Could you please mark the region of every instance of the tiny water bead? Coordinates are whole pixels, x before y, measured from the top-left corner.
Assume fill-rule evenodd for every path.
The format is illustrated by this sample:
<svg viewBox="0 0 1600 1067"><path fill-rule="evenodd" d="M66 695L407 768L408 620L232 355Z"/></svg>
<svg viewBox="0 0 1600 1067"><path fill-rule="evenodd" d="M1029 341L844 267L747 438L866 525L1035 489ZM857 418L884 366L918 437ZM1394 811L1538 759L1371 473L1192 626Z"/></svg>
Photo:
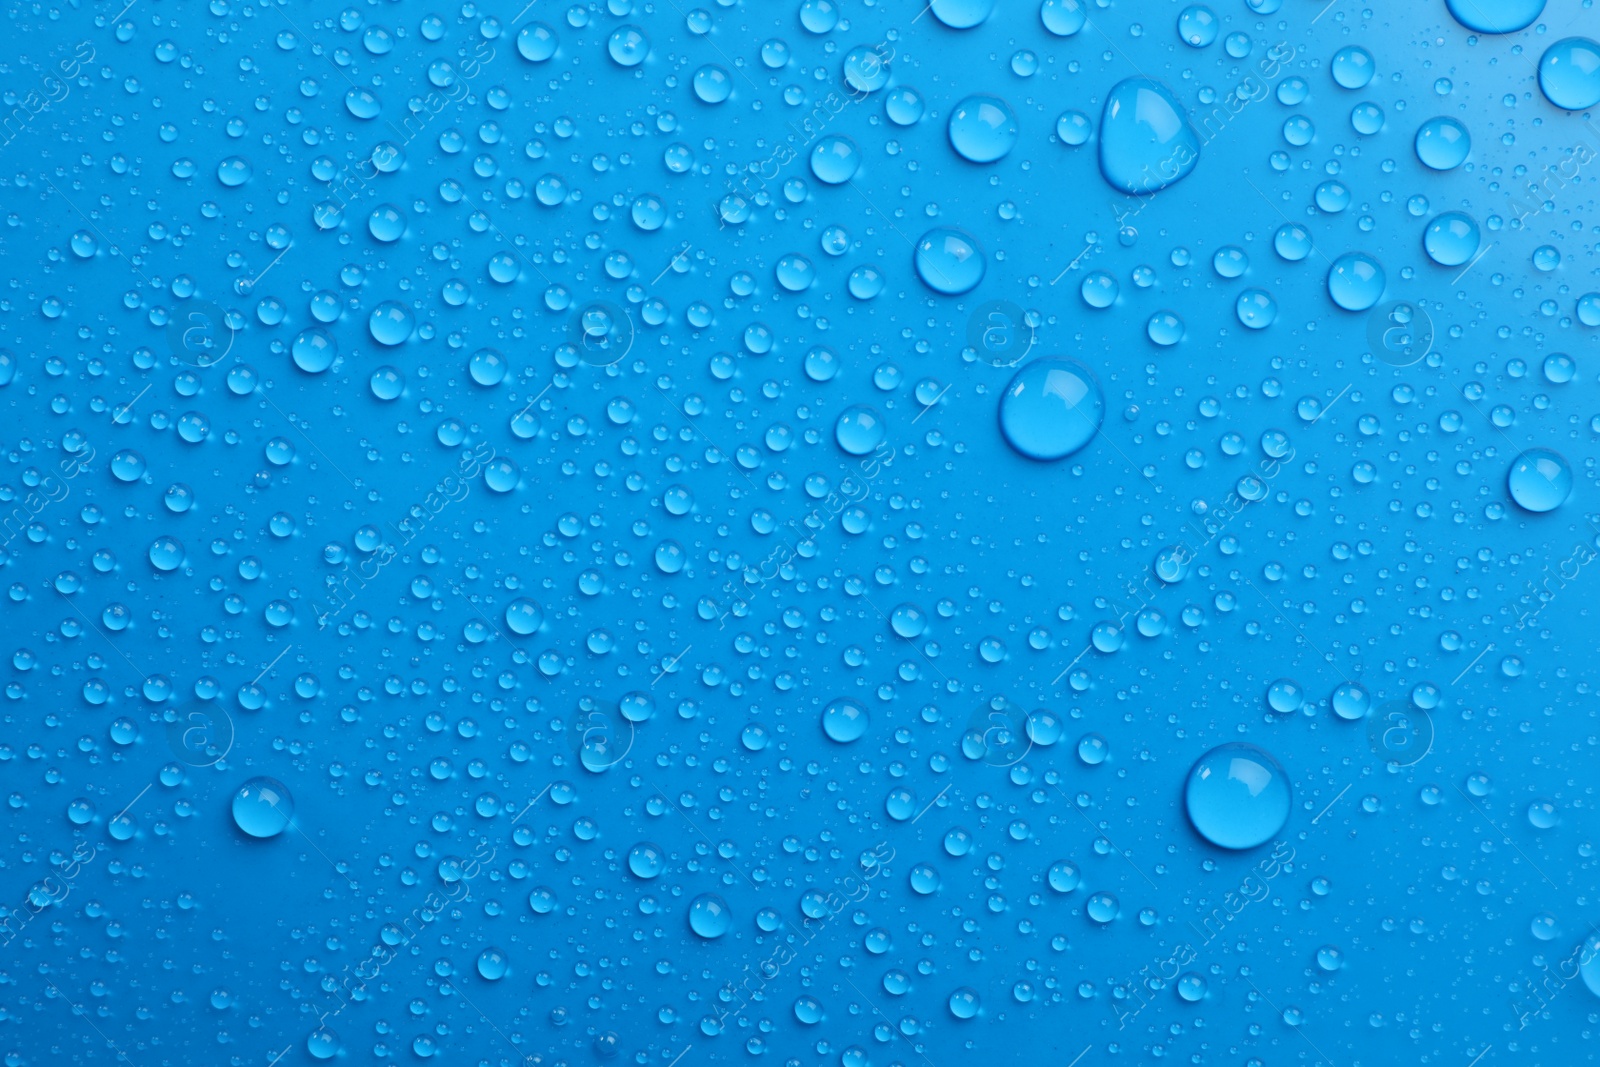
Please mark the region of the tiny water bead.
<svg viewBox="0 0 1600 1067"><path fill-rule="evenodd" d="M926 232L916 245L914 264L918 277L934 291L947 295L961 295L974 289L983 279L986 269L985 256L976 239L966 232L957 228L941 227Z"/></svg>
<svg viewBox="0 0 1600 1067"><path fill-rule="evenodd" d="M1471 149L1471 138L1465 126L1453 118L1440 116L1425 121L1419 128L1414 141L1414 149L1418 159L1431 169L1438 171L1450 170L1461 165L1466 159Z"/></svg>
<svg viewBox="0 0 1600 1067"><path fill-rule="evenodd" d="M964 99L952 110L948 125L948 134L951 145L964 158L975 163L990 163L1005 157L1015 145L1018 137L1017 121L1008 104L997 96L977 95Z"/></svg>
<svg viewBox="0 0 1600 1067"><path fill-rule="evenodd" d="M1568 111L1582 111L1600 104L1600 43L1581 37L1572 37L1558 41L1547 48L1541 59L1538 72L1540 89L1550 104Z"/></svg>
<svg viewBox="0 0 1600 1067"><path fill-rule="evenodd" d="M1041 461L1059 460L1080 450L1097 435L1104 416L1104 399L1099 383L1091 370L1078 361L1062 357L1046 357L1029 362L1013 377L1001 399L999 413L1000 424L1006 443L1022 456Z"/></svg>
<svg viewBox="0 0 1600 1067"><path fill-rule="evenodd" d="M822 725L824 733L833 741L841 743L850 743L858 740L865 735L870 723L867 711L855 702L842 698L830 702L825 708L822 715Z"/></svg>
<svg viewBox="0 0 1600 1067"><path fill-rule="evenodd" d="M1562 456L1550 449L1538 448L1523 452L1513 463L1507 477L1507 490L1514 502L1528 512L1541 513L1554 510L1567 500L1573 488L1573 476L1570 466Z"/></svg>
<svg viewBox="0 0 1600 1067"><path fill-rule="evenodd" d="M1145 77L1133 77L1118 83L1108 94L1100 124L1099 161L1102 177L1114 188L1126 193L1145 195L1168 187L1186 177L1199 161L1200 141L1179 101L1165 85Z"/></svg>
<svg viewBox="0 0 1600 1067"><path fill-rule="evenodd" d="M262 776L249 779L234 794L231 811L235 824L248 835L257 838L271 838L283 832L289 825L294 812L294 801L286 788L276 779Z"/></svg>
<svg viewBox="0 0 1600 1067"><path fill-rule="evenodd" d="M711 940L722 936L731 928L732 918L727 905L721 897L714 894L707 893L696 897L690 905L688 913L689 926L695 934L704 939Z"/></svg>
<svg viewBox="0 0 1600 1067"><path fill-rule="evenodd" d="M1191 768L1185 791L1185 807L1191 823L1204 838L1220 847L1237 850L1254 848L1274 838L1287 822L1292 800L1288 777L1275 758L1259 747L1242 741L1221 745L1204 754Z"/></svg>

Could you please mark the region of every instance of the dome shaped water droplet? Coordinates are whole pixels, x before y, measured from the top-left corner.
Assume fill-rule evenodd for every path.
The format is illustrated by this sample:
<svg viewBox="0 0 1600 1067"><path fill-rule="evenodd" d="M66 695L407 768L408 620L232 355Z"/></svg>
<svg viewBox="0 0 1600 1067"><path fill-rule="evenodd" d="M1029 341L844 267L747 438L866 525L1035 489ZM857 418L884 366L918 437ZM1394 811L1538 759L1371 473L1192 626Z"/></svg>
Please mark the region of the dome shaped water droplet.
<svg viewBox="0 0 1600 1067"><path fill-rule="evenodd" d="M963 100L952 110L947 129L950 144L964 159L979 163L994 162L1006 156L1013 149L1018 137L1017 121L1008 104L1000 98L992 95L974 95Z"/></svg>
<svg viewBox="0 0 1600 1067"><path fill-rule="evenodd" d="M1210 8L1203 5L1193 5L1183 9L1179 14L1177 22L1177 31L1180 38L1184 43L1194 48L1205 48L1215 41L1220 29L1220 23L1215 14Z"/></svg>
<svg viewBox="0 0 1600 1067"><path fill-rule="evenodd" d="M1250 849L1273 839L1287 822L1292 799L1288 776L1274 758L1259 747L1241 741L1218 746L1205 754L1191 768L1185 791L1185 807L1193 827L1209 841L1227 849Z"/></svg>
<svg viewBox="0 0 1600 1067"><path fill-rule="evenodd" d="M623 67L634 67L645 60L650 50L650 41L639 27L626 24L613 32L608 42L608 51L613 61Z"/></svg>
<svg viewBox="0 0 1600 1067"><path fill-rule="evenodd" d="M1448 212L1435 217L1425 230L1423 241L1425 251L1433 261L1443 266L1458 266L1468 262L1477 251L1480 244L1480 232L1477 222L1463 212Z"/></svg>
<svg viewBox="0 0 1600 1067"><path fill-rule="evenodd" d="M886 431L882 418L874 409L864 405L855 405L844 410L836 421L835 430L836 439L841 448L853 455L865 455L871 453L884 440Z"/></svg>
<svg viewBox="0 0 1600 1067"><path fill-rule="evenodd" d="M665 865L665 854L660 847L651 842L642 842L631 848L628 859L629 870L637 877L646 880L653 879L659 876Z"/></svg>
<svg viewBox="0 0 1600 1067"><path fill-rule="evenodd" d="M1600 105L1600 44L1584 37L1572 37L1558 41L1545 50L1539 65L1539 85L1544 95L1551 104L1568 111L1582 111Z"/></svg>
<svg viewBox="0 0 1600 1067"><path fill-rule="evenodd" d="M1449 12L1460 24L1468 29L1484 33L1497 34L1516 32L1532 24L1544 10L1546 0L1446 0Z"/></svg>
<svg viewBox="0 0 1600 1067"><path fill-rule="evenodd" d="M1462 123L1450 117L1440 116L1425 121L1419 128L1414 141L1414 150L1419 160L1431 169L1441 171L1453 169L1465 161L1471 146L1470 134Z"/></svg>
<svg viewBox="0 0 1600 1067"><path fill-rule="evenodd" d="M1054 35L1062 37L1072 36L1081 30L1087 21L1087 13L1085 7L1085 0L1043 0L1040 9L1041 22L1047 31Z"/></svg>
<svg viewBox="0 0 1600 1067"><path fill-rule="evenodd" d="M523 27L519 32L516 41L517 50L523 58L532 62L544 62L554 55L558 45L558 40L554 31L550 26L542 22L532 22Z"/></svg>
<svg viewBox="0 0 1600 1067"><path fill-rule="evenodd" d="M246 833L257 838L269 838L277 835L287 828L294 813L294 800L285 787L275 779L265 776L252 778L245 782L235 794L232 803L232 816L237 826Z"/></svg>
<svg viewBox="0 0 1600 1067"><path fill-rule="evenodd" d="M885 112L890 121L898 126L909 126L920 120L924 111L924 103L922 97L914 90L902 86L892 90L885 96Z"/></svg>
<svg viewBox="0 0 1600 1067"><path fill-rule="evenodd" d="M825 708L822 715L822 726L825 734L832 740L842 743L849 743L857 740L865 734L870 724L870 719L866 710L854 701L842 698L830 702Z"/></svg>
<svg viewBox="0 0 1600 1067"><path fill-rule="evenodd" d="M514 633L525 636L537 631L542 621L542 609L535 601L525 598L517 598L506 607L504 615L507 626Z"/></svg>
<svg viewBox="0 0 1600 1067"><path fill-rule="evenodd" d="M301 332L295 339L291 346L291 356L296 366L308 373L320 373L326 371L332 365L337 354L337 347L331 336L319 328L313 327Z"/></svg>
<svg viewBox="0 0 1600 1067"><path fill-rule="evenodd" d="M692 78L694 94L702 101L709 104L720 104L727 100L732 91L732 79L726 70L713 64L707 64L699 69Z"/></svg>
<svg viewBox="0 0 1600 1067"><path fill-rule="evenodd" d="M1360 46L1350 45L1339 49L1335 54L1330 64L1330 73L1337 84L1346 89L1359 89L1365 87L1372 79L1375 68L1373 58L1370 52Z"/></svg>
<svg viewBox="0 0 1600 1067"><path fill-rule="evenodd" d="M222 160L218 167L217 176L220 183L228 187L237 187L248 181L252 173L252 168L248 161L242 157L234 156Z"/></svg>
<svg viewBox="0 0 1600 1067"><path fill-rule="evenodd" d="M972 989L963 987L954 991L949 997L948 1002L950 1013L956 1018L962 1020L972 1019L978 1015L981 1005L981 1000L978 994Z"/></svg>
<svg viewBox="0 0 1600 1067"><path fill-rule="evenodd" d="M936 292L948 295L959 295L971 291L982 281L986 268L985 255L974 237L962 230L948 227L939 227L925 233L916 245L915 266L919 278Z"/></svg>
<svg viewBox="0 0 1600 1067"><path fill-rule="evenodd" d="M999 422L1006 441L1019 454L1037 460L1057 460L1076 453L1093 439L1103 421L1104 403L1101 388L1092 371L1080 362L1062 357L1047 357L1031 362L1019 370L1008 385L1000 401Z"/></svg>
<svg viewBox="0 0 1600 1067"><path fill-rule="evenodd" d="M369 331L374 340L385 346L393 346L401 344L408 339L412 331L413 319L405 305L395 301L385 301L376 306L369 317Z"/></svg>
<svg viewBox="0 0 1600 1067"><path fill-rule="evenodd" d="M1330 298L1340 307L1350 311L1365 311L1376 305L1382 297L1386 282L1385 272L1377 259L1365 253L1354 252L1344 254L1335 260L1327 275L1327 288Z"/></svg>
<svg viewBox="0 0 1600 1067"><path fill-rule="evenodd" d="M1331 705L1335 713L1339 718L1352 721L1365 718L1370 711L1371 701L1368 691L1358 683L1347 681L1339 686L1334 692L1331 699Z"/></svg>
<svg viewBox="0 0 1600 1067"><path fill-rule="evenodd" d="M990 16L996 4L996 0L932 0L929 7L936 18L945 25L955 29L967 29L980 25Z"/></svg>
<svg viewBox="0 0 1600 1067"><path fill-rule="evenodd" d="M850 138L839 135L829 135L818 141L811 154L810 164L813 174L821 181L828 184L842 184L853 178L860 166L861 152Z"/></svg>
<svg viewBox="0 0 1600 1067"><path fill-rule="evenodd" d="M1563 504L1571 494L1573 483L1572 471L1564 457L1549 449L1537 448L1523 452L1514 462L1507 477L1507 488L1512 499L1526 511L1539 513L1551 511Z"/></svg>
<svg viewBox="0 0 1600 1067"><path fill-rule="evenodd" d="M721 897L710 893L700 895L693 900L689 908L689 924L694 933L705 939L715 939L726 933L731 925L731 915L726 904Z"/></svg>
<svg viewBox="0 0 1600 1067"><path fill-rule="evenodd" d="M1199 159L1200 143L1180 103L1164 84L1144 77L1133 77L1116 84L1107 96L1099 132L1100 168L1104 180L1120 191L1145 195L1172 185L1191 172Z"/></svg>
<svg viewBox="0 0 1600 1067"><path fill-rule="evenodd" d="M393 204L383 204L374 209L368 219L368 229L372 236L379 241L387 243L396 241L404 234L406 223L405 215Z"/></svg>

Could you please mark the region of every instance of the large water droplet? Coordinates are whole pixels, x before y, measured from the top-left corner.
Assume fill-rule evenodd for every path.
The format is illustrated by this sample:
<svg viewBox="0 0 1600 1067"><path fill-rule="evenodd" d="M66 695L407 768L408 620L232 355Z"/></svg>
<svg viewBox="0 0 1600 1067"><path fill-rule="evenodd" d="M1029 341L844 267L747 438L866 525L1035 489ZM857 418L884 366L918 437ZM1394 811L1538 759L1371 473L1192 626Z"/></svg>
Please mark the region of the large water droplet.
<svg viewBox="0 0 1600 1067"><path fill-rule="evenodd" d="M1500 34L1522 30L1533 23L1543 11L1546 0L1447 0L1447 6L1451 15L1466 28L1483 33Z"/></svg>
<svg viewBox="0 0 1600 1067"><path fill-rule="evenodd" d="M821 139L813 149L810 161L812 172L820 180L829 184L841 184L850 180L859 168L861 155L855 143L845 136L830 135Z"/></svg>
<svg viewBox="0 0 1600 1067"><path fill-rule="evenodd" d="M822 717L822 726L825 733L832 740L842 743L854 742L865 734L870 724L868 712L855 702L841 698L831 702L825 707Z"/></svg>
<svg viewBox="0 0 1600 1067"><path fill-rule="evenodd" d="M1285 826L1291 805L1291 790L1286 772L1271 755L1256 746L1238 741L1214 748L1201 757L1191 769L1185 792L1186 811L1195 829L1210 842L1228 849L1250 849L1271 840Z"/></svg>
<svg viewBox="0 0 1600 1067"><path fill-rule="evenodd" d="M992 95L974 95L960 102L953 110L948 125L948 134L951 145L961 156L973 162L984 163L997 161L1007 155L1015 145L1018 135L1017 121L1008 104L1000 98Z"/></svg>
<svg viewBox="0 0 1600 1067"><path fill-rule="evenodd" d="M1442 266L1457 266L1469 261L1480 245L1480 232L1477 223L1469 216L1461 212L1447 212L1435 218L1429 225L1424 234L1424 248L1431 259Z"/></svg>
<svg viewBox="0 0 1600 1067"><path fill-rule="evenodd" d="M1162 84L1149 78L1133 77L1116 84L1107 98L1100 127L1100 170L1107 183L1127 193L1148 194L1167 187L1184 178L1199 160L1200 142L1175 96Z"/></svg>
<svg viewBox="0 0 1600 1067"><path fill-rule="evenodd" d="M1028 363L1013 377L1001 399L999 419L1007 443L1020 454L1038 460L1057 460L1077 452L1092 440L1101 424L1105 410L1101 389L1093 373L1084 365L1068 358L1048 357Z"/></svg>
<svg viewBox="0 0 1600 1067"><path fill-rule="evenodd" d="M731 916L727 904L717 895L708 893L696 897L689 907L689 924L694 933L705 939L714 939L726 933L731 924Z"/></svg>
<svg viewBox="0 0 1600 1067"><path fill-rule="evenodd" d="M1353 252L1341 256L1334 262L1327 277L1327 288L1330 296L1339 307L1352 311L1365 311L1376 305L1382 297L1386 282L1385 272L1377 259L1365 253Z"/></svg>
<svg viewBox="0 0 1600 1067"><path fill-rule="evenodd" d="M633 67L644 61L650 50L649 38L637 26L625 25L614 31L608 42L608 51L614 62L623 67Z"/></svg>
<svg viewBox="0 0 1600 1067"><path fill-rule="evenodd" d="M294 811L294 800L282 783L270 777L254 777L245 782L235 794L232 803L232 816L239 828L253 837L270 838L280 833L288 826Z"/></svg>
<svg viewBox="0 0 1600 1067"><path fill-rule="evenodd" d="M1512 465L1507 480L1508 491L1513 500L1524 509L1531 512L1548 512L1558 507L1568 499L1573 485L1573 476L1567 461L1559 454L1549 449L1537 448L1523 452Z"/></svg>
<svg viewBox="0 0 1600 1067"><path fill-rule="evenodd" d="M994 9L996 0L933 0L929 6L934 16L947 26L957 29L965 29L975 27L985 21Z"/></svg>
<svg viewBox="0 0 1600 1067"><path fill-rule="evenodd" d="M840 447L852 455L865 455L872 452L885 439L885 427L881 416L872 408L862 405L855 405L844 410L836 421L835 434Z"/></svg>
<svg viewBox="0 0 1600 1067"><path fill-rule="evenodd" d="M1471 138L1465 126L1453 118L1441 116L1427 120L1419 128L1415 140L1414 147L1418 159L1431 169L1441 171L1453 169L1465 161L1471 146Z"/></svg>
<svg viewBox="0 0 1600 1067"><path fill-rule="evenodd" d="M915 266L919 278L937 292L949 295L959 295L970 291L982 281L986 267L985 257L975 238L964 231L948 227L939 227L925 233L916 247Z"/></svg>
<svg viewBox="0 0 1600 1067"><path fill-rule="evenodd" d="M1587 38L1573 37L1556 42L1545 51L1539 66L1539 83L1542 92L1553 105L1568 111L1581 111L1600 104L1600 44Z"/></svg>
<svg viewBox="0 0 1600 1067"><path fill-rule="evenodd" d="M544 62L553 56L558 46L558 40L553 29L544 22L531 22L519 31L516 41L517 50L524 58L532 62Z"/></svg>

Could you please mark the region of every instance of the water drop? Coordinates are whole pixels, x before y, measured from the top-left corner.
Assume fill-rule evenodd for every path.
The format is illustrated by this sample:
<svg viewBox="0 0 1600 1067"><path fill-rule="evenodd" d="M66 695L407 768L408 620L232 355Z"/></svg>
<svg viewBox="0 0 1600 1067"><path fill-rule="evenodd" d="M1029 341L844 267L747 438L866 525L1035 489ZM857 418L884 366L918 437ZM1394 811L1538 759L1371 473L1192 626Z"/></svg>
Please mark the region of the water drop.
<svg viewBox="0 0 1600 1067"><path fill-rule="evenodd" d="M825 734L832 740L842 743L849 743L857 740L865 734L870 724L870 720L867 711L855 702L842 698L830 702L825 708L822 715L822 724Z"/></svg>
<svg viewBox="0 0 1600 1067"><path fill-rule="evenodd" d="M951 145L964 159L979 163L994 162L1006 156L1012 149L1018 139L1018 128L1015 116L1006 102L998 97L987 95L974 95L955 105L948 123L948 134Z"/></svg>
<svg viewBox="0 0 1600 1067"><path fill-rule="evenodd" d="M1567 461L1557 453L1549 449L1538 448L1522 452L1511 466L1507 481L1508 491L1513 500L1526 511L1539 513L1551 511L1565 502L1572 491L1573 476Z"/></svg>
<svg viewBox="0 0 1600 1067"><path fill-rule="evenodd" d="M731 926L731 915L727 905L720 896L708 893L700 895L693 900L689 909L689 924L694 933L705 939L715 939L725 934Z"/></svg>
<svg viewBox="0 0 1600 1067"><path fill-rule="evenodd" d="M982 281L986 268L985 255L975 239L963 230L941 226L925 233L917 245L915 255L915 268L920 279L936 292L948 295L959 295L970 291Z"/></svg>
<svg viewBox="0 0 1600 1067"><path fill-rule="evenodd" d="M1582 111L1600 104L1600 44L1587 38L1571 37L1554 43L1544 53L1539 65L1539 86L1549 103L1568 111Z"/></svg>
<svg viewBox="0 0 1600 1067"><path fill-rule="evenodd" d="M1291 806L1291 790L1286 773L1271 755L1250 743L1236 742L1219 746L1204 754L1192 767L1185 790L1186 811L1194 828L1210 842L1228 849L1250 849L1271 840L1285 826Z"/></svg>
<svg viewBox="0 0 1600 1067"><path fill-rule="evenodd" d="M1093 439L1103 421L1104 403L1101 388L1094 374L1080 362L1062 357L1047 357L1031 362L1019 370L1008 385L1000 403L999 419L1006 442L1019 454L1037 460L1057 460L1076 453Z"/></svg>
<svg viewBox="0 0 1600 1067"><path fill-rule="evenodd" d="M254 777L245 782L235 794L232 803L232 816L237 826L246 833L257 838L269 838L277 835L288 827L294 811L294 800L281 783L271 777Z"/></svg>
<svg viewBox="0 0 1600 1067"><path fill-rule="evenodd" d="M1100 170L1105 180L1117 189L1130 194L1146 195L1174 184L1188 174L1199 160L1200 142L1178 100L1166 86L1149 78L1133 77L1116 84L1107 97L1100 127Z"/></svg>

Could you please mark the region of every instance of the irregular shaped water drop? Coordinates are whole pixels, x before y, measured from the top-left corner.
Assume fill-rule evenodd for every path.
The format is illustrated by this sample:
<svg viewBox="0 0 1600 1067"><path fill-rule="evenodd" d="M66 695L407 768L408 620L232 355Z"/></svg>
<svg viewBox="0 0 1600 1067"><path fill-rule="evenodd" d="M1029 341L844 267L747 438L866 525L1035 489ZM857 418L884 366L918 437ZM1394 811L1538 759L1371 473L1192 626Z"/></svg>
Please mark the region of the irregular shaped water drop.
<svg viewBox="0 0 1600 1067"><path fill-rule="evenodd" d="M1105 181L1125 193L1145 195L1171 186L1191 172L1199 159L1200 143L1181 105L1168 87L1150 78L1132 77L1117 84L1107 97L1100 127L1100 169Z"/></svg>
<svg viewBox="0 0 1600 1067"><path fill-rule="evenodd" d="M979 25L987 19L995 7L996 0L932 0L929 8L937 19L947 26L957 29L968 29Z"/></svg>

